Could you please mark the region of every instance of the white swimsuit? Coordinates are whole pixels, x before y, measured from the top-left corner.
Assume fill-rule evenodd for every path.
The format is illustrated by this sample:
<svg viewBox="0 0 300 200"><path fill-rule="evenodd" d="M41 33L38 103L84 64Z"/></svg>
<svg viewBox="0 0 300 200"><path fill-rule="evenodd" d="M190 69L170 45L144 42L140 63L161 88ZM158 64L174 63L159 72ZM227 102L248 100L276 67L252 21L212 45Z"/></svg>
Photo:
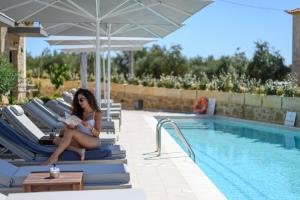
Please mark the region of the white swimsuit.
<svg viewBox="0 0 300 200"><path fill-rule="evenodd" d="M81 124L80 123L77 127L77 130L86 134L93 136L93 135L90 128L88 128ZM94 111L93 117L94 118L86 121L86 122L93 127L95 126L95 121L94 117L95 113Z"/></svg>

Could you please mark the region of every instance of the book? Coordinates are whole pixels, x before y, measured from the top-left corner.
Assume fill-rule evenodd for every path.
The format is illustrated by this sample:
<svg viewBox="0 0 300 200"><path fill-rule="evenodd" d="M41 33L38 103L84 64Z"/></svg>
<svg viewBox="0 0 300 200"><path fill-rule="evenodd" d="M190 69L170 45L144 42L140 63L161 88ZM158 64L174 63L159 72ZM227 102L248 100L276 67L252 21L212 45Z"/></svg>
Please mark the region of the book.
<svg viewBox="0 0 300 200"><path fill-rule="evenodd" d="M76 116L75 115L71 115L66 118L64 118L62 117L58 118L58 120L68 125L72 124L72 125L76 126L80 124L81 124L82 120Z"/></svg>

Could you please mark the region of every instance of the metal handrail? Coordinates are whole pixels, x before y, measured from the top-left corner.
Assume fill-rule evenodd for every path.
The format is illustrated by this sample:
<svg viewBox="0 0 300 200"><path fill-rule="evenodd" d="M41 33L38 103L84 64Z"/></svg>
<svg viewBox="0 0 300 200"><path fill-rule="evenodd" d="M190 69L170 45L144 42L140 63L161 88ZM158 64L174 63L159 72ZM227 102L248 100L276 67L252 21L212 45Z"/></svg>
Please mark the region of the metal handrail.
<svg viewBox="0 0 300 200"><path fill-rule="evenodd" d="M160 156L161 154L161 129L164 124L171 124L175 130L179 137L179 138L187 149L188 149L189 153L189 155L195 163L195 156L194 152L184 136L179 128L176 123L172 120L168 118L164 118L160 120L159 120L156 127L156 148L157 156Z"/></svg>

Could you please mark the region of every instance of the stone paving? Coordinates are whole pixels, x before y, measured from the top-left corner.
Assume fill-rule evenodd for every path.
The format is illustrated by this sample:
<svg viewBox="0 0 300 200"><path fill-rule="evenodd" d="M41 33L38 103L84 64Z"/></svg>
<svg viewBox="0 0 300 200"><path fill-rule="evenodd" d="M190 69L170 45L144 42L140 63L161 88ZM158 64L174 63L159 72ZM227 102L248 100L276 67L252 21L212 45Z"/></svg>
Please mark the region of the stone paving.
<svg viewBox="0 0 300 200"><path fill-rule="evenodd" d="M223 195L205 175L181 149L171 137L167 134L162 133L162 153L161 157L156 157L154 153L155 147L155 131L156 121L152 116L159 115L175 115L170 113L161 113L141 111L126 111L122 111L122 128L119 134L119 143L125 147L127 152L128 165L131 175L131 182L134 188L143 188L145 191L149 200L201 200L221 200L226 199Z"/></svg>

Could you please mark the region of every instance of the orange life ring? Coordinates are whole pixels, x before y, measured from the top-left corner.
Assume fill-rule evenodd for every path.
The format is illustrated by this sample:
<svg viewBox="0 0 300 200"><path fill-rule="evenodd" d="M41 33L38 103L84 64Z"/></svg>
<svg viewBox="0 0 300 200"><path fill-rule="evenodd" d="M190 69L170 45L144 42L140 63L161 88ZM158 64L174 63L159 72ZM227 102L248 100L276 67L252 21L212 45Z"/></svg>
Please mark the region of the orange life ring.
<svg viewBox="0 0 300 200"><path fill-rule="evenodd" d="M194 107L194 111L197 113L203 114L206 113L207 107L208 109L208 104L207 99L202 97L202 98L199 99L193 107Z"/></svg>

